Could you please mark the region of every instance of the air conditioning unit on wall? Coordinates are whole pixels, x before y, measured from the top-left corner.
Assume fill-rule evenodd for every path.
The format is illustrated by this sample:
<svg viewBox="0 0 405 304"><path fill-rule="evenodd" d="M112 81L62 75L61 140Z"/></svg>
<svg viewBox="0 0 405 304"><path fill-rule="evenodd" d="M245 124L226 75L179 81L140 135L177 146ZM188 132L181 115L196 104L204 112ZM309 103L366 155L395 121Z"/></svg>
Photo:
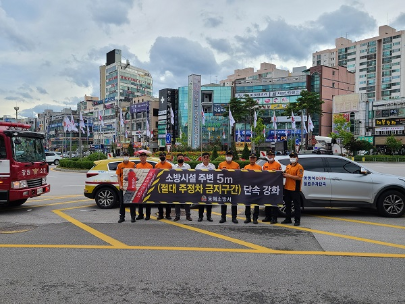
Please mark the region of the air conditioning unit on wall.
<svg viewBox="0 0 405 304"><path fill-rule="evenodd" d="M372 136L372 133L370 132L366 132L365 136Z"/></svg>

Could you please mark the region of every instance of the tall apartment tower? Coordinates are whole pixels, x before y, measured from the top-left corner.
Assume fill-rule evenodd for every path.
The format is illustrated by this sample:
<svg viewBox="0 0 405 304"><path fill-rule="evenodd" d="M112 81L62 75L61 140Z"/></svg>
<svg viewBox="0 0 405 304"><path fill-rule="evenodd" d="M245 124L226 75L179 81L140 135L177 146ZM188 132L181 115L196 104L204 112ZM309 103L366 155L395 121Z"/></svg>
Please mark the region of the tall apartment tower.
<svg viewBox="0 0 405 304"><path fill-rule="evenodd" d="M371 102L379 100L383 100L396 99L405 96L405 75L401 77L401 70L405 71L405 53L405 47L402 47L405 39L405 31L399 31L389 26L385 25L379 27L379 36L354 42L345 38L337 38L335 42L336 48L315 52L312 56L313 60L312 65L315 66L321 65L333 67L334 66L341 66L346 67L348 71L355 72L355 93L367 93L367 100Z"/></svg>

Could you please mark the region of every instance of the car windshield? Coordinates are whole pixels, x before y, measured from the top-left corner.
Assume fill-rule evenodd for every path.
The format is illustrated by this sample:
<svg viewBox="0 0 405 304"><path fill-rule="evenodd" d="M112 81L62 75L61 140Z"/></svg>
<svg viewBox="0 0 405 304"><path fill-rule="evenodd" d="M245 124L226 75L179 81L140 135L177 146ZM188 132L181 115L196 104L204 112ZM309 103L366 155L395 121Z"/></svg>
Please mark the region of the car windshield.
<svg viewBox="0 0 405 304"><path fill-rule="evenodd" d="M12 145L13 157L15 161L22 162L41 162L45 161L45 155L43 139L39 138L23 137L16 136L18 137L12 137Z"/></svg>

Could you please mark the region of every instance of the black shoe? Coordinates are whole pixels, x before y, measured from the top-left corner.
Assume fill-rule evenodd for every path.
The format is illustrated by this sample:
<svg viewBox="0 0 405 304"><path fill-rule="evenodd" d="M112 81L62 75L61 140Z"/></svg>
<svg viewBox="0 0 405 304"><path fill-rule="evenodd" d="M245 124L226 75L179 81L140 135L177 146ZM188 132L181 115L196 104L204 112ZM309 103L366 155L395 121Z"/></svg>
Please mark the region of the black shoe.
<svg viewBox="0 0 405 304"><path fill-rule="evenodd" d="M180 219L180 217L176 217L175 216L174 221L179 221Z"/></svg>
<svg viewBox="0 0 405 304"><path fill-rule="evenodd" d="M139 220L144 219L144 216L142 215L138 215L136 218L136 220Z"/></svg>
<svg viewBox="0 0 405 304"><path fill-rule="evenodd" d="M173 218L169 215L170 216L166 216L166 219L170 219L169 220Z"/></svg>
<svg viewBox="0 0 405 304"><path fill-rule="evenodd" d="M186 216L186 220L191 221L192 221L192 219L189 215L187 218Z"/></svg>
<svg viewBox="0 0 405 304"><path fill-rule="evenodd" d="M198 222L202 222L203 218L201 217L199 217L198 220Z"/></svg>
<svg viewBox="0 0 405 304"><path fill-rule="evenodd" d="M236 224L238 223L238 220L235 218L234 219L233 217L232 222Z"/></svg>
<svg viewBox="0 0 405 304"><path fill-rule="evenodd" d="M282 221L281 224L291 224L292 223L291 219L286 219Z"/></svg>
<svg viewBox="0 0 405 304"><path fill-rule="evenodd" d="M145 220L150 220L150 216L147 215L145 218Z"/></svg>
<svg viewBox="0 0 405 304"><path fill-rule="evenodd" d="M264 222L269 222L272 220L268 217L266 217L261 221Z"/></svg>
<svg viewBox="0 0 405 304"><path fill-rule="evenodd" d="M157 218L157 220L160 220L164 218L163 216L159 215Z"/></svg>
<svg viewBox="0 0 405 304"><path fill-rule="evenodd" d="M132 217L131 219L131 223L137 222L136 221L135 217Z"/></svg>
<svg viewBox="0 0 405 304"><path fill-rule="evenodd" d="M272 219L270 222L270 224L277 224L278 223L277 219Z"/></svg>
<svg viewBox="0 0 405 304"><path fill-rule="evenodd" d="M227 221L226 220L225 218L221 218L221 221L220 219L219 223L223 223Z"/></svg>
<svg viewBox="0 0 405 304"><path fill-rule="evenodd" d="M295 221L294 226L300 226L300 221Z"/></svg>
<svg viewBox="0 0 405 304"><path fill-rule="evenodd" d="M255 217L253 220L253 224L258 224L258 221Z"/></svg>
<svg viewBox="0 0 405 304"><path fill-rule="evenodd" d="M211 217L207 217L207 221L212 222L213 222L213 219Z"/></svg>
<svg viewBox="0 0 405 304"><path fill-rule="evenodd" d="M246 224L251 222L251 219L249 218L245 218L247 219L243 222Z"/></svg>
<svg viewBox="0 0 405 304"><path fill-rule="evenodd" d="M125 219L124 218L120 218L118 221L118 223L121 223L125 221Z"/></svg>

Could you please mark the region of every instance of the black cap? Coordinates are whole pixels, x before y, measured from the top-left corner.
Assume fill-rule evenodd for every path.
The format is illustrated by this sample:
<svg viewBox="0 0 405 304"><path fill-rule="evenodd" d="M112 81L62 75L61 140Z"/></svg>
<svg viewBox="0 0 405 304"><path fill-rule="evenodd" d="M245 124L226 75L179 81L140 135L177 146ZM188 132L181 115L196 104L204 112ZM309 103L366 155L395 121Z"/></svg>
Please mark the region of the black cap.
<svg viewBox="0 0 405 304"><path fill-rule="evenodd" d="M249 157L252 158L257 158L257 155L255 153L251 153Z"/></svg>
<svg viewBox="0 0 405 304"><path fill-rule="evenodd" d="M298 154L294 152L291 152L289 155L289 157L298 157Z"/></svg>
<svg viewBox="0 0 405 304"><path fill-rule="evenodd" d="M267 155L275 155L275 152L271 150L269 150L268 152L267 150Z"/></svg>
<svg viewBox="0 0 405 304"><path fill-rule="evenodd" d="M164 152L160 152L159 154L159 158L161 156L166 156L166 153Z"/></svg>
<svg viewBox="0 0 405 304"><path fill-rule="evenodd" d="M233 155L233 152L231 151L227 151L226 155Z"/></svg>
<svg viewBox="0 0 405 304"><path fill-rule="evenodd" d="M123 156L129 156L129 155L126 151L125 153L124 151Z"/></svg>
<svg viewBox="0 0 405 304"><path fill-rule="evenodd" d="M142 152L138 154L140 155L138 156L147 156L146 152Z"/></svg>

